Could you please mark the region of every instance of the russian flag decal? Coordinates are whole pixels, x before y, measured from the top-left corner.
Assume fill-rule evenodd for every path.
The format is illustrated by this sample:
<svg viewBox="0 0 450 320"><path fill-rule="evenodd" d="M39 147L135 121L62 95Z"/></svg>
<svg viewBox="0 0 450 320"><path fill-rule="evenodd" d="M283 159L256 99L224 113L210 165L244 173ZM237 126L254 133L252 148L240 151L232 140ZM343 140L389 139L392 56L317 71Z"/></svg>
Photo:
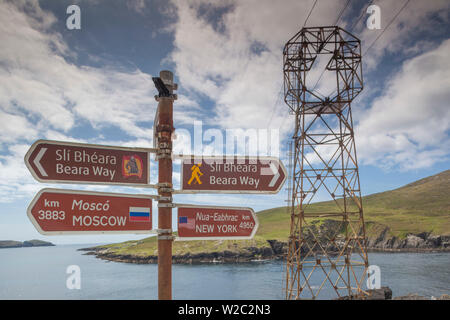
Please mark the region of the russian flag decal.
<svg viewBox="0 0 450 320"><path fill-rule="evenodd" d="M129 219L130 221L141 222L149 222L150 220L150 208L142 207L129 207Z"/></svg>

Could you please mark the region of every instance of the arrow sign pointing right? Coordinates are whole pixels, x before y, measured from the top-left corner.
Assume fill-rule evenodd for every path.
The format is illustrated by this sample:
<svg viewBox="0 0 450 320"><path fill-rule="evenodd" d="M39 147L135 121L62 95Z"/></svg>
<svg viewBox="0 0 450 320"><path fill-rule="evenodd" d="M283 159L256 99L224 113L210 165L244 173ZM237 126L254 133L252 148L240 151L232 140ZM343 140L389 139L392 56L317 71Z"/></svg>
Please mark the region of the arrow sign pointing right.
<svg viewBox="0 0 450 320"><path fill-rule="evenodd" d="M272 179L269 184L269 187L273 187L280 176L278 168L275 166L273 162L270 162L270 169L272 170L272 174L274 175Z"/></svg>
<svg viewBox="0 0 450 320"><path fill-rule="evenodd" d="M184 156L183 160L181 174L182 180L180 193L278 193L281 189L286 179L287 175L286 170L279 159L272 157L246 157L238 156L234 157L218 156Z"/></svg>
<svg viewBox="0 0 450 320"><path fill-rule="evenodd" d="M256 233L259 225L257 217L253 209L249 208L223 207L213 206L178 205L178 240L213 240L222 239L227 240L236 239L234 240L252 239Z"/></svg>

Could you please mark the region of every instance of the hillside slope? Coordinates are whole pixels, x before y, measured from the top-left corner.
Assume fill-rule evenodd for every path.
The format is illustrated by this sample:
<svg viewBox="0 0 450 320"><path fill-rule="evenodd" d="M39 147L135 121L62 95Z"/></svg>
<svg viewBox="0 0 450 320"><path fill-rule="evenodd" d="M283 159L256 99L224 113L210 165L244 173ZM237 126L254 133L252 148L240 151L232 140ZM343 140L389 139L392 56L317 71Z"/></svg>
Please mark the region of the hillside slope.
<svg viewBox="0 0 450 320"><path fill-rule="evenodd" d="M370 195L363 197L364 218L370 232L370 227L376 224L382 224L389 227L393 235L403 237L410 233L430 232L434 234L450 235L450 169L435 175L422 179L394 190ZM260 227L257 234L267 239L286 239L289 232L290 217L286 207L280 207L259 212ZM326 211L333 206L332 201L310 204L309 211Z"/></svg>
<svg viewBox="0 0 450 320"><path fill-rule="evenodd" d="M436 175L425 178L397 189L363 197L363 203L367 234L370 243L383 236L381 244L394 240L388 237L396 237L398 242L409 234L430 233L436 235L450 235L450 169ZM178 259L181 263L192 261L193 257L198 261L213 261L217 259L225 259L228 255L233 262L239 259L263 259L272 255L274 251L280 251L273 246L278 242L286 242L289 235L290 221L290 215L286 207L280 207L258 212L260 227L254 239L243 241L230 240L226 241L175 241L173 249L174 259ZM137 241L131 241L92 248L86 251L94 251L97 256L109 260L140 263L155 263L157 258L157 242L155 236ZM334 204L330 201L311 204L309 208L310 212L324 212L331 211ZM413 235L412 241L418 241Z"/></svg>

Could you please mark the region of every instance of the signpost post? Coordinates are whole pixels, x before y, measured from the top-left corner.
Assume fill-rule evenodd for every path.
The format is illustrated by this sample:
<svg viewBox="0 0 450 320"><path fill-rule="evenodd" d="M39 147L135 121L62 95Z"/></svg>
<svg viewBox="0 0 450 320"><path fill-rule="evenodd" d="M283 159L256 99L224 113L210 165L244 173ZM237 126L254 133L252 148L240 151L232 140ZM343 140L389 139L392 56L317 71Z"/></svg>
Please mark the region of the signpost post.
<svg viewBox="0 0 450 320"><path fill-rule="evenodd" d="M90 234L119 233L152 233L152 199L156 196L107 193L53 189L42 189L35 197L30 204L27 211L27 215L37 230L43 235Z"/></svg>
<svg viewBox="0 0 450 320"><path fill-rule="evenodd" d="M160 300L168 300L172 299L172 244L173 240L172 229L172 194L173 190L172 179L172 134L174 130L173 123L173 101L177 98L173 91L178 87L173 82L173 74L169 71L161 71L159 78L152 78L159 93L156 99L158 102L158 108L155 126L156 126L155 138L157 142L158 178L158 193L160 197L158 205L158 296Z"/></svg>
<svg viewBox="0 0 450 320"><path fill-rule="evenodd" d="M282 163L279 159L271 157L242 157L238 156L234 157L218 156L211 157L205 156L188 156L182 158L181 173L182 180L180 193L277 193L281 188L287 176L286 170Z"/></svg>
<svg viewBox="0 0 450 320"><path fill-rule="evenodd" d="M186 205L177 205L178 209L178 239L183 240L216 240L220 239L227 240L240 240L253 238L258 228L259 223L255 212L250 208L222 207Z"/></svg>
<svg viewBox="0 0 450 320"><path fill-rule="evenodd" d="M152 149L130 148L86 144L43 140L37 140L30 148L25 157L25 163L35 179L41 182L96 184L121 185L147 187L153 187L148 183L150 182L149 165L149 152L156 152Z"/></svg>

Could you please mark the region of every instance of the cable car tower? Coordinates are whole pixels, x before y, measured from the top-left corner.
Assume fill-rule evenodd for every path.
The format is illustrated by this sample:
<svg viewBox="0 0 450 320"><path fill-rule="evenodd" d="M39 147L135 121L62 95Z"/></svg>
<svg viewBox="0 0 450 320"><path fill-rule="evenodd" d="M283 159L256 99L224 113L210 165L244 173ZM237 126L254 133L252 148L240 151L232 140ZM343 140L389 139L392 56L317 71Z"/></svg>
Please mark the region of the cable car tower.
<svg viewBox="0 0 450 320"><path fill-rule="evenodd" d="M362 287L368 267L365 230L351 108L351 102L363 90L363 84L360 40L348 32L337 26L328 27L309 27L303 28L285 44L283 55L284 87L284 100L295 116L295 130L293 135L292 188L290 195L290 208L291 222L289 244L286 268L286 299L318 298L323 291L330 290L338 296L360 296L366 294ZM326 71L330 80L325 83L331 93L324 96L315 88ZM317 80L317 67L319 60L327 64ZM310 206L315 201L328 201L320 205Z"/></svg>

